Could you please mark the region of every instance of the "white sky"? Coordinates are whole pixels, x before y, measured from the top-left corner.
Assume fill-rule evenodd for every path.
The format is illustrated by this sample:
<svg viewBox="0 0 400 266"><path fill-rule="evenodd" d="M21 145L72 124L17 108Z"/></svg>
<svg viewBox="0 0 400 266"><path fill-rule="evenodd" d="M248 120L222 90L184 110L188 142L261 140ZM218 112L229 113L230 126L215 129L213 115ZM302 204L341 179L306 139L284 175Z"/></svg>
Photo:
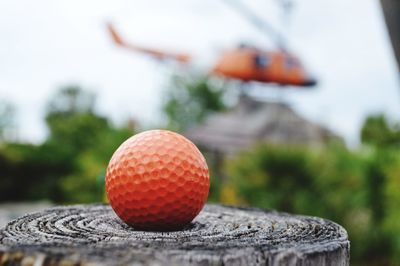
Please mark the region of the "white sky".
<svg viewBox="0 0 400 266"><path fill-rule="evenodd" d="M14 102L18 111L18 131L20 139L37 142L44 139L46 131L43 119L46 102L61 85L77 84L95 91L98 96L97 107L100 112L119 122L133 116L147 126L160 122L160 101L169 73L168 68L160 65L144 56L119 49L112 44L104 26L106 20L111 19L127 38L140 44L188 51L207 62L225 48L232 47L241 42L246 41L268 48L273 47L273 43L219 0L120 0L115 1L95 0L31 0L1 0L0 5L0 98ZM392 53L378 0L303 0L296 1L289 25L284 31L290 41L290 45L299 55L320 81L317 89L308 91L284 91L285 99L298 111L309 119L323 124L344 136L349 144L355 146L358 142L358 134L361 123L366 115L373 112L384 112L394 119L399 119L400 109L400 88L398 71ZM280 10L276 0L244 0L260 15L277 27L281 29Z"/></svg>

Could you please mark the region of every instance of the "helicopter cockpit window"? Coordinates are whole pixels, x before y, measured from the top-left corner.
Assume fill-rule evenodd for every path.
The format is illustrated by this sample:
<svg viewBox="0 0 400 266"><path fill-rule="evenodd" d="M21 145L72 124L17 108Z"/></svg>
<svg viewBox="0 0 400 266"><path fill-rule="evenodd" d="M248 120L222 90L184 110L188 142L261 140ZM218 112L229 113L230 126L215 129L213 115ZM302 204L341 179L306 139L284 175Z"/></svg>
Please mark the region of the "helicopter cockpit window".
<svg viewBox="0 0 400 266"><path fill-rule="evenodd" d="M265 68L270 62L270 58L266 55L262 54L258 54L257 56L256 54L254 61L257 68Z"/></svg>

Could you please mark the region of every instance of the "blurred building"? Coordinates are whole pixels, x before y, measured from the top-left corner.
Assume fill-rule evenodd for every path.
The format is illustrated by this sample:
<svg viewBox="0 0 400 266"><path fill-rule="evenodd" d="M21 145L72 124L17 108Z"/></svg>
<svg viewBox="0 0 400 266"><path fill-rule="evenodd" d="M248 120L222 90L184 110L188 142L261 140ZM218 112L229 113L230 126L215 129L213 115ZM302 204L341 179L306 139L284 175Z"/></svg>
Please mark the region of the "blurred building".
<svg viewBox="0 0 400 266"><path fill-rule="evenodd" d="M325 128L302 117L286 104L282 103L260 101L246 97L241 97L237 106L229 111L212 115L202 124L186 132L186 136L193 141L199 146L209 151L224 153L234 153L252 146L259 142L272 143L317 146L332 140L343 142L342 138Z"/></svg>

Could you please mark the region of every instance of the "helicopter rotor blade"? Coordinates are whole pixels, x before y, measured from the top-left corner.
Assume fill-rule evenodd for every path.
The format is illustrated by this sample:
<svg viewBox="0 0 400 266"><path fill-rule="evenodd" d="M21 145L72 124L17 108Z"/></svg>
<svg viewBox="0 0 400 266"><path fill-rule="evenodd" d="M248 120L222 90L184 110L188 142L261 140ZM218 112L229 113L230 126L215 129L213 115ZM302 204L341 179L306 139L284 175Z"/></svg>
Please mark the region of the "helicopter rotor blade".
<svg viewBox="0 0 400 266"><path fill-rule="evenodd" d="M257 15L249 8L242 2L239 0L223 0L225 3L234 9L247 20L251 23L257 28L266 34L272 37L276 43L277 43L280 48L284 48L284 39L282 35L274 28L268 23Z"/></svg>

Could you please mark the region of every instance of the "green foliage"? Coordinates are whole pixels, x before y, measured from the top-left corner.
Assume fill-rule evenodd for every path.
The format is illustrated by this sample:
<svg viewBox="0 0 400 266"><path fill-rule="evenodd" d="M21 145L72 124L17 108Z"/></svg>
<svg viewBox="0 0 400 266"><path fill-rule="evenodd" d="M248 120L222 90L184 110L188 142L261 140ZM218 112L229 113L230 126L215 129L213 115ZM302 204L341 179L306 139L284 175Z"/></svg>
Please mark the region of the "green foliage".
<svg viewBox="0 0 400 266"><path fill-rule="evenodd" d="M70 157L74 162L74 168L70 169L70 173L62 178L59 184L64 196L62 200L70 202L83 202L102 201L104 192L104 183L96 181L99 180L104 180L105 169L110 158L114 150L126 139L131 136L133 132L127 128L117 128L113 127L106 117L102 117L94 112L94 95L83 90L78 87L67 87L60 90L49 103L46 117L46 121L51 135L45 143L53 144L70 150Z"/></svg>
<svg viewBox="0 0 400 266"><path fill-rule="evenodd" d="M102 133L110 129L109 123L105 117L102 117L94 113L94 96L88 93L83 91L78 87L67 87L60 90L49 103L47 109L46 120L50 133L49 139L46 142L54 142L60 145L66 146L77 151L85 149L97 144L100 140L99 138Z"/></svg>
<svg viewBox="0 0 400 266"><path fill-rule="evenodd" d="M311 176L307 162L306 153L299 149L288 149L284 147L282 149L275 147L266 148L265 146L260 146L255 149L237 158L228 164L228 175L235 183L235 187L239 188L240 195L245 197L246 202L252 205L278 209L292 212L299 208L297 206L313 200L307 198L314 195L307 192L313 189Z"/></svg>
<svg viewBox="0 0 400 266"><path fill-rule="evenodd" d="M0 186L0 201L10 201L48 199L55 202L85 202L102 201L104 197L104 176L106 167L113 152L122 142L134 133L126 127L118 128L112 125L107 118L94 113L94 95L93 95L75 86L63 88L50 100L47 109L46 120L50 135L42 145L20 144L8 144L0 147L0 166L3 171L4 181Z"/></svg>
<svg viewBox="0 0 400 266"><path fill-rule="evenodd" d="M99 116L93 113L69 113L67 114L48 115L47 119L47 123L50 130L50 135L48 141L68 146L73 149L80 150L88 148L94 145L100 141L100 137L103 131L110 129L107 119Z"/></svg>
<svg viewBox="0 0 400 266"><path fill-rule="evenodd" d="M389 150L371 149L359 152L349 150L342 146L330 145L316 149L304 147L296 147L261 145L242 153L226 161L225 167L227 174L230 178L227 186L233 188L238 199L233 202L241 202L249 205L308 215L323 217L337 222L347 229L352 245L352 261L375 263L381 265L390 261L400 262L396 254L400 254L400 226L398 222L400 218L400 211L398 207L400 200L400 155L399 151ZM228 202L222 197L222 202Z"/></svg>
<svg viewBox="0 0 400 266"><path fill-rule="evenodd" d="M383 193L382 197L384 198L384 215L385 219L381 221L384 233L388 236L393 244L394 253L396 262L400 262L400 210L399 206L400 200L400 152L396 150L391 150L386 154L390 159L390 161L383 162L381 161L382 172L384 173L385 177L385 182L383 185Z"/></svg>
<svg viewBox="0 0 400 266"><path fill-rule="evenodd" d="M203 121L211 113L223 110L226 108L223 100L224 90L223 86L218 86L212 83L207 77L182 76L176 75L171 78L171 84L167 92L163 107L163 111L167 117L168 123L168 127L177 131L183 131L188 128Z"/></svg>
<svg viewBox="0 0 400 266"><path fill-rule="evenodd" d="M400 144L400 125L398 124L391 125L383 114L374 115L367 117L362 128L361 133L361 139L363 143L373 145L379 147L391 147L395 146L398 148Z"/></svg>
<svg viewBox="0 0 400 266"><path fill-rule="evenodd" d="M61 185L65 194L65 201L72 202L85 202L102 201L104 198L104 181L107 164L116 148L125 140L130 137L133 133L132 131L126 128L117 129L113 128L109 128L98 133L98 142L82 150L75 155L76 167L74 171L69 175L65 176L62 180Z"/></svg>
<svg viewBox="0 0 400 266"><path fill-rule="evenodd" d="M358 193L363 184L362 177L363 162L343 148L334 146L324 149L312 150L302 147L270 146L261 145L254 149L244 153L234 159L227 162L227 172L239 193L249 204L266 208L272 208L290 212L307 213L314 215L323 215L329 213L330 218L336 220L344 216L342 206L350 202L356 206L360 206L359 202L363 195ZM324 204L315 200L326 198ZM337 193L339 187L346 187L346 189Z"/></svg>
<svg viewBox="0 0 400 266"><path fill-rule="evenodd" d="M369 207L371 224L370 232L360 239L360 243L363 243L363 251L358 255L366 261L375 262L382 265L400 264L400 208L398 207L400 200L400 153L399 149L400 143L400 123L390 123L383 114L378 114L367 117L361 131L361 139L363 143L369 147L370 151L368 160L369 164L365 176L366 187L365 190L367 194L366 203ZM386 260L382 259L386 256Z"/></svg>
<svg viewBox="0 0 400 266"><path fill-rule="evenodd" d="M74 162L70 156L69 150L55 145L50 145L46 144L38 146L26 144L7 144L0 149L0 166L2 170L2 182L0 188L0 201L37 200L47 198L56 201L62 200L61 188L59 185L62 176L70 172L70 169L74 167Z"/></svg>

